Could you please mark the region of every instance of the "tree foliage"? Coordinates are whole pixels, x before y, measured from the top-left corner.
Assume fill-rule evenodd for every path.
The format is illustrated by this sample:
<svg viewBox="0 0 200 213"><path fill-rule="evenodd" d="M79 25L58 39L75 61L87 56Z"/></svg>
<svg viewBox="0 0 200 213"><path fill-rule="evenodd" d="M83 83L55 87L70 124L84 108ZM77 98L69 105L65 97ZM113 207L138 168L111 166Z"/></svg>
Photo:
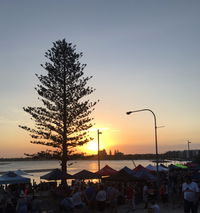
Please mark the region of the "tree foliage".
<svg viewBox="0 0 200 213"><path fill-rule="evenodd" d="M45 56L48 60L45 64L41 65L46 71L46 75L36 75L40 83L35 88L39 96L39 100L42 102L41 106L35 107L23 107L24 111L31 115L31 119L33 119L36 127L32 128L25 126L19 126L29 132L32 139L31 143L43 145L54 148L56 155L58 155L62 161L62 169L66 172L66 163L69 158L70 151L77 146L85 144L91 139L89 136L88 129L93 126L92 119L90 116L97 102L91 102L85 97L91 94L94 90L93 88L88 86L87 83L92 77L85 77L83 72L86 65L80 63L80 58L82 57L82 53L76 53L76 47L71 43L67 43L65 39L59 40L53 43L53 47L46 52Z"/></svg>

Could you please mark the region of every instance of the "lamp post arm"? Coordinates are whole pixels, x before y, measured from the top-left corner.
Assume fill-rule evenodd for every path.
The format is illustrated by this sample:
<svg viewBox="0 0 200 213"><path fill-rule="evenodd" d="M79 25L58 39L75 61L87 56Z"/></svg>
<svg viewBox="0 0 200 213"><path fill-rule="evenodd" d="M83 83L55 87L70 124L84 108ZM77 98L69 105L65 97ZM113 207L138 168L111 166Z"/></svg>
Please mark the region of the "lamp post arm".
<svg viewBox="0 0 200 213"><path fill-rule="evenodd" d="M126 112L127 116L128 115L132 113L144 111L149 111L153 114L154 118L155 121L156 121L156 117L155 113L151 110L147 108L144 109L131 111ZM155 123L156 123L156 122L155 122Z"/></svg>
<svg viewBox="0 0 200 213"><path fill-rule="evenodd" d="M157 135L157 121L155 113L151 110L147 108L144 109L131 111L126 112L127 115L131 115L129 114L143 111L148 111L152 113L154 118L154 122L155 136L155 141L156 155L156 163L157 177L158 175L158 159L159 161L158 156L158 150Z"/></svg>

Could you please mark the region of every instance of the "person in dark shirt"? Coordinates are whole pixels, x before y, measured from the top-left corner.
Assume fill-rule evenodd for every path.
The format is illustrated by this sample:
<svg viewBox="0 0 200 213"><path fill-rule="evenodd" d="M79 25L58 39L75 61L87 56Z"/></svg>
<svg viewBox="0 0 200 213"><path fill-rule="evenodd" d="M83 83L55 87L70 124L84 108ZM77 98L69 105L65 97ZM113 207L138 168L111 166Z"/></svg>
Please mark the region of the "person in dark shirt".
<svg viewBox="0 0 200 213"><path fill-rule="evenodd" d="M88 186L85 190L85 194L89 208L92 209L94 208L95 204L96 189L93 183L94 182L90 182Z"/></svg>

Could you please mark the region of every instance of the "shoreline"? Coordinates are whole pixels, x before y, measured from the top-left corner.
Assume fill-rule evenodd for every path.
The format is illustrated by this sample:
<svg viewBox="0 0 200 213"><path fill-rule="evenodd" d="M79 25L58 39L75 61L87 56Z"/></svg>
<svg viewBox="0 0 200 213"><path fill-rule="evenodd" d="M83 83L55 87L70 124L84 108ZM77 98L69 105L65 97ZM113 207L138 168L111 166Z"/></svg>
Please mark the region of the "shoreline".
<svg viewBox="0 0 200 213"><path fill-rule="evenodd" d="M52 168L50 169L41 169L27 170L22 170L25 172L30 173L34 173L47 172L51 171L57 168ZM8 172L10 171L2 171L4 172L0 172L0 174L3 174ZM13 170L16 171L18 170Z"/></svg>

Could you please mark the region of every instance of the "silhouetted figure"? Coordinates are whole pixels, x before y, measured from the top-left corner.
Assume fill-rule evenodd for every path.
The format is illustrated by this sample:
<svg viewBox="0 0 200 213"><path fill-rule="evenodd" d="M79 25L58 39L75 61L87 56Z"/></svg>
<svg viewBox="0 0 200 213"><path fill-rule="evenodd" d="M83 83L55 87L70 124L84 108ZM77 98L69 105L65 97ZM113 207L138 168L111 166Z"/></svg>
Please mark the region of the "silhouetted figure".
<svg viewBox="0 0 200 213"><path fill-rule="evenodd" d="M16 209L16 213L28 213L28 206L27 199L23 196L22 196L18 199Z"/></svg>
<svg viewBox="0 0 200 213"><path fill-rule="evenodd" d="M189 212L196 213L197 213L198 203L199 194L198 196L199 190L199 188L196 182L192 182L192 181L191 177L187 176L184 183L182 185L182 190L184 198L184 212L187 213L191 213Z"/></svg>
<svg viewBox="0 0 200 213"><path fill-rule="evenodd" d="M97 193L96 198L98 209L100 211L104 211L106 206L106 202L107 196L105 189L104 191L104 186L102 185L100 185L99 190Z"/></svg>

